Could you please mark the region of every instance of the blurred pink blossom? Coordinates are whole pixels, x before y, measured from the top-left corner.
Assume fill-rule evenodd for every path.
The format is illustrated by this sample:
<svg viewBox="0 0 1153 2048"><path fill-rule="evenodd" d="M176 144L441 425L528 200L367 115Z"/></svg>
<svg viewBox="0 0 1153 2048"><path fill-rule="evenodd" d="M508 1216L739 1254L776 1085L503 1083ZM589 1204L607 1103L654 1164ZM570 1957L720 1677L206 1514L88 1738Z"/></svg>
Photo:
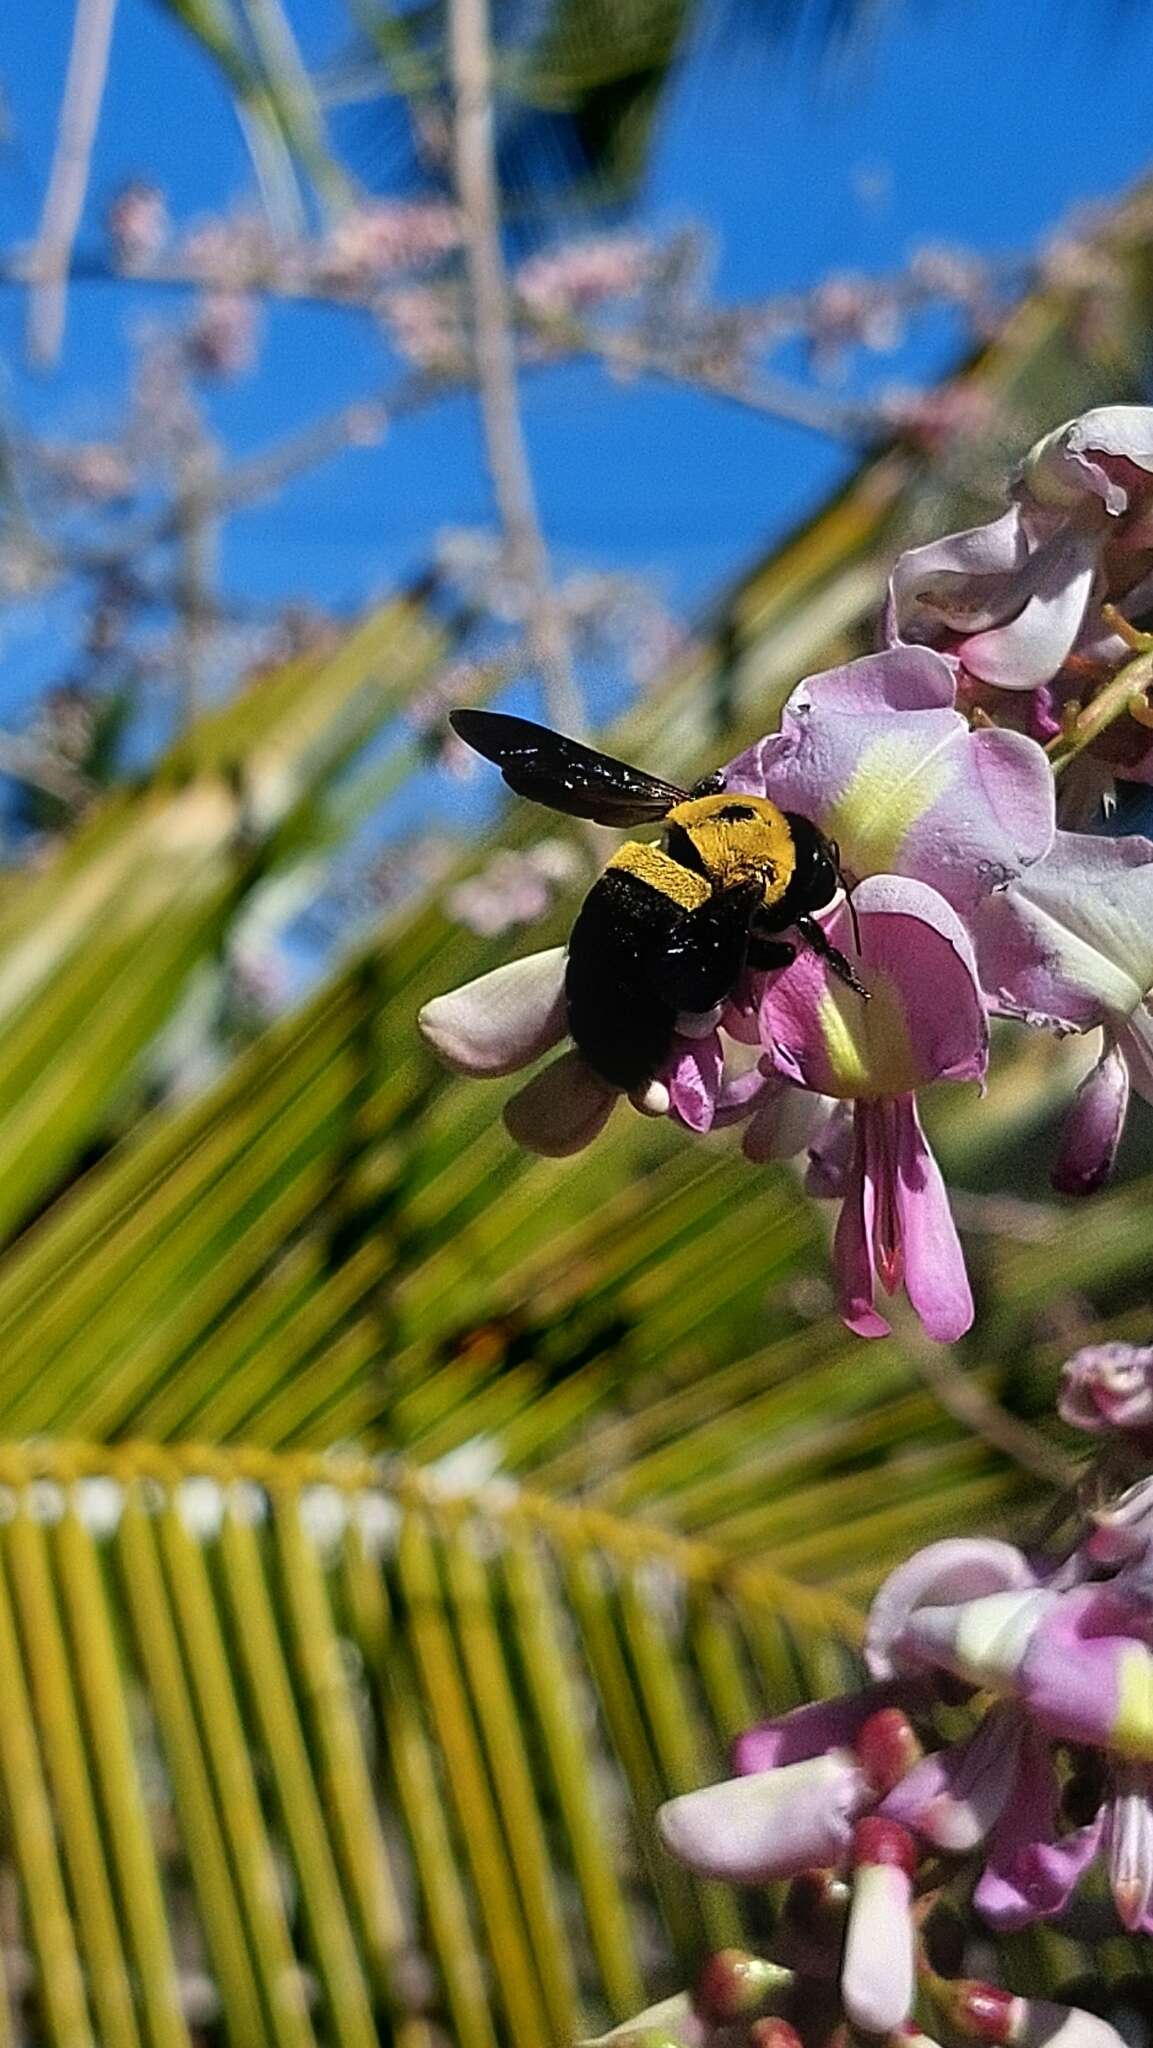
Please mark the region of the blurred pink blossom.
<svg viewBox="0 0 1153 2048"><path fill-rule="evenodd" d="M642 237L622 236L590 239L561 245L530 257L515 274L515 289L524 306L534 315L546 319L589 310L611 299L631 296L641 289L653 274L654 246Z"/></svg>
<svg viewBox="0 0 1153 2048"><path fill-rule="evenodd" d="M200 296L185 335L185 349L190 366L201 376L225 379L246 375L255 367L261 324L260 309L251 296L229 291L208 291Z"/></svg>
<svg viewBox="0 0 1153 2048"><path fill-rule="evenodd" d="M170 224L165 197L160 188L144 180L134 179L125 184L113 197L106 218L106 227L114 261L122 270L132 271L145 266L159 255L169 238Z"/></svg>
<svg viewBox="0 0 1153 2048"><path fill-rule="evenodd" d="M427 267L459 248L464 237L459 209L441 200L407 201L378 201L346 212L331 228L319 252L316 265L318 277L327 285L343 288L362 287L402 271Z"/></svg>

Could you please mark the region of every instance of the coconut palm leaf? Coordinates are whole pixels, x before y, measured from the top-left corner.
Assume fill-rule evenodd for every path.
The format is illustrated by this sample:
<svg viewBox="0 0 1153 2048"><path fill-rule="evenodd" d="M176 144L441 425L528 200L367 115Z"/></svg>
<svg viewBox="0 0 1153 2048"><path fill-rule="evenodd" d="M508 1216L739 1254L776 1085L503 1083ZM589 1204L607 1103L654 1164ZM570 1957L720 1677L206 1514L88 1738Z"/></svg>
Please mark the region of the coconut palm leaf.
<svg viewBox="0 0 1153 2048"><path fill-rule="evenodd" d="M74 1444L0 1453L9 1509L0 1538L0 1649L6 1684L0 1775L8 1822L0 1865L8 1906L0 2036L74 2048L185 2048L218 2013L227 2041L291 2048L433 2042L445 2022L463 2045L563 2043L639 2000L653 1950L673 1936L684 1968L701 1945L739 1937L735 1908L715 1889L659 1870L650 1826L654 1801L720 1768L725 1744L755 1698L798 1699L817 1665L831 1678L848 1670L859 1624L853 1608L760 1569L728 1578L719 1553L535 1496L445 1500L417 1474L353 1459Z"/></svg>
<svg viewBox="0 0 1153 2048"><path fill-rule="evenodd" d="M206 717L164 757L148 780L102 801L83 828L41 867L8 874L0 901L0 1138L7 1164L0 1192L0 1237L10 1236L103 1133L111 1112L199 966L212 959L241 904L277 866L300 859L321 828L316 808L360 747L386 724L435 657L435 639L408 607L393 604L324 657L299 660L252 683L241 696Z"/></svg>
<svg viewBox="0 0 1153 2048"><path fill-rule="evenodd" d="M955 1529L1021 1527L1069 1470L1066 1444L1046 1418L1063 1334L1044 1322L1055 1271L1102 1330L1132 1331L1147 1293L1149 1178L1134 1178L1088 1208L1039 1210L1041 1231L973 1231L981 1335L948 1359L903 1327L884 1345L851 1341L829 1314L823 1225L785 1172L752 1172L724 1142L698 1147L625 1112L595 1150L560 1165L517 1155L498 1121L500 1090L440 1074L412 1027L421 999L493 964L496 948L453 925L431 895L391 921L194 1101L155 1109L77 1179L71 1170L106 1118L125 1061L142 1053L204 931L224 928L255 858L288 860L316 827L316 796L424 673L432 641L405 610L384 614L325 660L295 664L196 726L156 778L111 803L42 875L12 884L0 908L12 1008L0 1049L0 1110L18 1174L0 1266L0 2039L71 2048L258 2048L562 2044L682 1980L702 1948L763 1931L769 1902L753 1897L746 1926L729 1896L671 1871L655 1851L652 1814L662 1796L717 1774L735 1727L845 1682L876 1578L911 1545ZM796 674L862 645L896 534L910 530L932 475L925 457L902 445L870 462L830 507L736 590L698 652L637 709L612 743L676 775L708 766L766 723ZM1147 231L1136 214L1114 230L1128 273L1126 354L1104 357L1057 296L1031 305L972 373L1009 404L1021 445L1045 416L1141 385ZM983 1162L964 1119L940 1119L980 1205ZM19 1147L17 1059L48 1157ZM467 862L539 829L520 806ZM113 1039L96 1013L97 991L132 1023ZM1047 1094L1026 1077L1026 1118L1041 1118Z"/></svg>

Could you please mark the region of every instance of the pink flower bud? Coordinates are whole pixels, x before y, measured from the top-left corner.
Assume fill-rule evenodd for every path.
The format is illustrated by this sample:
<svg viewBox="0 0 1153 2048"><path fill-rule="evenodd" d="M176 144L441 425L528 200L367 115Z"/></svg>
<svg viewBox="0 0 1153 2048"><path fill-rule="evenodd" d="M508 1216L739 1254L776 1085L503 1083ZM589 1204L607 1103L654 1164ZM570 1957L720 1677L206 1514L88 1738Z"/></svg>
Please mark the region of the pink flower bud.
<svg viewBox="0 0 1153 2048"><path fill-rule="evenodd" d="M1063 1364L1058 1408L1062 1419L1069 1425L1097 1434L1107 1430L1140 1430L1153 1427L1153 1347L1116 1342L1083 1347Z"/></svg>
<svg viewBox="0 0 1153 2048"><path fill-rule="evenodd" d="M777 2017L768 2017L755 2021L749 2033L749 2048L802 2048L801 2038L792 2025L787 2021Z"/></svg>
<svg viewBox="0 0 1153 2048"><path fill-rule="evenodd" d="M1084 1195L1096 1192L1110 1176L1125 1123L1130 1091L1129 1068L1119 1045L1108 1039L1101 1058L1079 1086L1065 1123L1059 1154L1050 1177L1056 1191L1070 1195Z"/></svg>
<svg viewBox="0 0 1153 2048"><path fill-rule="evenodd" d="M881 1798L891 1791L922 1757L922 1746L908 1716L895 1706L876 1711L863 1725L854 1744L856 1754L867 1777Z"/></svg>
<svg viewBox="0 0 1153 2048"><path fill-rule="evenodd" d="M739 1949L725 1949L710 1956L702 1968L693 1991L693 2007L702 2017L715 2024L728 2024L764 2012L771 2001L780 1999L793 1985L793 1972L783 1966Z"/></svg>

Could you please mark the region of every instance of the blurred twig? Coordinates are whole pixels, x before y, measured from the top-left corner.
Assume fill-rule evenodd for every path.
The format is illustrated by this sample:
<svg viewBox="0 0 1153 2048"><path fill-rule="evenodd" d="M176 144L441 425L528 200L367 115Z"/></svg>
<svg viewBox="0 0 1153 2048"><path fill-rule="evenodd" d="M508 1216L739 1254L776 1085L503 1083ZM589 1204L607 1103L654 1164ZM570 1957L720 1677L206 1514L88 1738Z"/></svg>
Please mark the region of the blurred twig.
<svg viewBox="0 0 1153 2048"><path fill-rule="evenodd" d="M499 196L494 149L490 26L487 0L449 0L449 53L454 105L454 143L457 189L466 227L466 255L473 302L476 365L489 471L506 539L511 568L528 592L527 636L543 681L549 718L558 728L578 735L584 728L583 708L574 676L566 623L551 585L546 546L541 532L517 389L517 349L509 289L500 237Z"/></svg>
<svg viewBox="0 0 1153 2048"><path fill-rule="evenodd" d="M901 1351L917 1374L945 1411L975 1435L1046 1484L1066 1488L1074 1483L1080 1467L1031 1425L1010 1414L958 1360L950 1348L927 1340L916 1317L897 1310L888 1311L899 1328Z"/></svg>
<svg viewBox="0 0 1153 2048"><path fill-rule="evenodd" d="M62 341L66 314L68 278L74 240L82 214L107 73L117 0L78 0L53 160L39 228L29 267L34 284L28 311L27 344L30 360L44 368L56 362Z"/></svg>

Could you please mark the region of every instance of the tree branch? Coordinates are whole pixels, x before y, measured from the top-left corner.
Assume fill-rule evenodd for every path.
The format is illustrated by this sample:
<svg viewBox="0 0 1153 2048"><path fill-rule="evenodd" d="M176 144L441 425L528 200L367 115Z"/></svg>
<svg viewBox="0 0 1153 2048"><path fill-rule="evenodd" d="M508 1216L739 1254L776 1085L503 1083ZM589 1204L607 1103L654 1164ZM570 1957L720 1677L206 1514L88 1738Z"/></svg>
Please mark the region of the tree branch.
<svg viewBox="0 0 1153 2048"><path fill-rule="evenodd" d="M107 74L117 0L78 0L53 160L37 238L29 265L34 284L28 311L27 346L31 361L41 367L50 367L58 357L65 326L68 278L74 241L82 214Z"/></svg>
<svg viewBox="0 0 1153 2048"><path fill-rule="evenodd" d="M449 60L454 102L454 146L457 192L465 222L467 263L473 301L476 367L489 471L513 571L528 593L527 638L543 681L549 718L556 727L577 735L584 729L583 708L574 676L566 622L552 587L526 446L517 385L517 347L501 239L493 131L492 68L488 0L449 0Z"/></svg>

